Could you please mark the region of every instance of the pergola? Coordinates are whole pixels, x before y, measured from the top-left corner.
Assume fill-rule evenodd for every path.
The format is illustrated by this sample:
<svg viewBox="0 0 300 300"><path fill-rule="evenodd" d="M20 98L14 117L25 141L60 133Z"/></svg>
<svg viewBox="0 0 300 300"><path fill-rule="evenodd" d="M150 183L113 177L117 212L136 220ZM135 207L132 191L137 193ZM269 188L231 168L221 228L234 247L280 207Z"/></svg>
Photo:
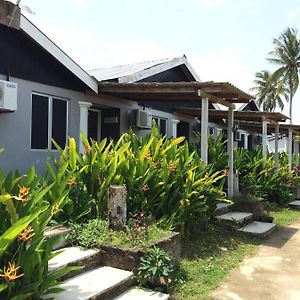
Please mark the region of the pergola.
<svg viewBox="0 0 300 300"><path fill-rule="evenodd" d="M280 124L280 122L284 122L289 118L281 113L275 112L247 111L234 111L234 119L240 121L239 127L248 131L261 132L262 134L262 138L263 154L266 159L267 152L267 139L268 133L275 133L275 150L274 161L275 169L279 168L278 167L279 156L278 149L279 133L282 133L287 131L289 135L289 143L288 147L289 159L289 167L291 170L292 164L292 135L296 128L299 129L298 126L291 125L285 124ZM209 117L216 120L221 120L226 119L229 123L228 112L224 110L209 110ZM199 111L195 110L187 109L176 110L178 114L183 114L195 117L199 116ZM299 151L299 146L297 141L295 151L297 154Z"/></svg>
<svg viewBox="0 0 300 300"><path fill-rule="evenodd" d="M228 121L228 140L227 144L228 158L228 197L233 198L233 138L234 116L235 103L248 103L253 97L227 82L173 82L159 83L155 82L123 83L112 83L99 83L99 95L108 95L144 103L155 103L168 105L172 105L173 110L179 109L185 107L190 107L201 108L201 156L204 165L207 165L208 159L208 145L207 141L208 135L209 102L221 104L228 107L227 115ZM197 116L200 117L200 110Z"/></svg>

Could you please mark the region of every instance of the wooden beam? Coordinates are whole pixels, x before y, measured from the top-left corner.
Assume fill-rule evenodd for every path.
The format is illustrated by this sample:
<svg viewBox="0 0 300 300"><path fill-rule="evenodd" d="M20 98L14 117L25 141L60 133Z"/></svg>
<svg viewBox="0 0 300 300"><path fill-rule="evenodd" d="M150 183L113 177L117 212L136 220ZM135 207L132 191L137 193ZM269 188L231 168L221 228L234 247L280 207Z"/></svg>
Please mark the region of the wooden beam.
<svg viewBox="0 0 300 300"><path fill-rule="evenodd" d="M204 97L208 98L210 102L217 103L221 104L229 108L235 109L235 105L230 102L225 100L212 95L205 92L201 90L198 90L198 96L200 97Z"/></svg>

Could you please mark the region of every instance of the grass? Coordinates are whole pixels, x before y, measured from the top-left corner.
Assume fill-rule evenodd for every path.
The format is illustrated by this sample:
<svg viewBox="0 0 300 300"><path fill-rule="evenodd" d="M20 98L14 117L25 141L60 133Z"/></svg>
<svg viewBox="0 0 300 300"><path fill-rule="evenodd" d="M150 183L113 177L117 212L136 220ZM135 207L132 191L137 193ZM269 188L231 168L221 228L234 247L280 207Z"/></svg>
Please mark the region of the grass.
<svg viewBox="0 0 300 300"><path fill-rule="evenodd" d="M288 208L283 208L279 209L275 209L270 212L270 214L273 218L274 216L274 223L279 227L283 227L288 225L292 222L298 218L300 218L300 210L291 210Z"/></svg>
<svg viewBox="0 0 300 300"><path fill-rule="evenodd" d="M183 257L180 268L178 272L179 279L171 294L172 299L183 299L187 300L192 299L208 299L213 290L222 282L233 268L237 267L246 256L253 254L257 245L261 244L263 240L231 231L211 225L208 229L201 233L187 239L183 240L183 250L182 248ZM285 226L292 222L296 219L300 217L300 211L295 211L284 208L271 211L270 215L274 217L274 223L280 227Z"/></svg>
<svg viewBox="0 0 300 300"><path fill-rule="evenodd" d="M171 232L160 229L156 225L143 226L139 226L136 228L131 228L127 226L123 230L117 231L110 230L108 224L107 220L94 219L96 220L91 220L87 223L83 224L70 224L71 232L67 239L74 245L78 245L87 248L96 248L102 245L109 245L122 248L145 248L160 239L169 236Z"/></svg>

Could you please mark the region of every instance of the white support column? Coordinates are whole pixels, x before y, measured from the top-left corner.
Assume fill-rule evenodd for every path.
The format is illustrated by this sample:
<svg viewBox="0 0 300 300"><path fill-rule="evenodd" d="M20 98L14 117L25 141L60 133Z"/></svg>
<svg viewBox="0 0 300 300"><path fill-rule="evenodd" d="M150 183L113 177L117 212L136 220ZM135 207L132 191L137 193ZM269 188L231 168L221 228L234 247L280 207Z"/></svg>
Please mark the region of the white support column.
<svg viewBox="0 0 300 300"><path fill-rule="evenodd" d="M201 159L203 160L203 164L207 166L208 160L208 114L208 110L209 102L208 98L204 97L202 97L201 116Z"/></svg>
<svg viewBox="0 0 300 300"><path fill-rule="evenodd" d="M232 108L229 108L228 111L228 121L227 136L228 140L227 144L228 160L228 198L231 199L233 198L233 178L234 174L233 169L233 137L234 117L234 112Z"/></svg>
<svg viewBox="0 0 300 300"><path fill-rule="evenodd" d="M294 141L295 145L295 149L296 163L297 168L299 164L299 137L296 137L298 138Z"/></svg>
<svg viewBox="0 0 300 300"><path fill-rule="evenodd" d="M278 170L279 162L279 149L278 145L279 141L279 123L276 123L275 128L275 142L274 140L275 146L274 162L274 166L275 170Z"/></svg>
<svg viewBox="0 0 300 300"><path fill-rule="evenodd" d="M292 168L292 145L293 137L293 133L291 129L289 129L288 138L288 150L287 148L288 153L288 157L289 169L291 172Z"/></svg>
<svg viewBox="0 0 300 300"><path fill-rule="evenodd" d="M248 149L248 138L249 134L245 133L244 136L244 149Z"/></svg>
<svg viewBox="0 0 300 300"><path fill-rule="evenodd" d="M172 137L176 138L177 136L177 125L180 121L181 120L172 119Z"/></svg>
<svg viewBox="0 0 300 300"><path fill-rule="evenodd" d="M266 164L267 158L267 121L265 120L263 120L262 125L262 144L263 150L262 148L264 161Z"/></svg>
<svg viewBox="0 0 300 300"><path fill-rule="evenodd" d="M86 137L88 133L88 110L92 105L92 103L88 102L79 101L80 111L80 132L82 132ZM84 153L84 147L80 140L79 145L79 149L81 153Z"/></svg>

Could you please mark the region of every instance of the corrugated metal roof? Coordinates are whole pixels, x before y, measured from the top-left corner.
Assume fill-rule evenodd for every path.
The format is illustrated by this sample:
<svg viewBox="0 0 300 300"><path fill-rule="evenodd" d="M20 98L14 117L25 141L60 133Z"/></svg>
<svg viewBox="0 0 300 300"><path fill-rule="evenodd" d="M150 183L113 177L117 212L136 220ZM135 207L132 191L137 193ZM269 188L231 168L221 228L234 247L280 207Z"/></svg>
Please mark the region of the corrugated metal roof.
<svg viewBox="0 0 300 300"><path fill-rule="evenodd" d="M165 63L166 63L178 58L165 58L165 59L146 61L132 64L120 65L107 68L103 68L90 70L88 71L90 75L94 76L98 81L105 81L109 80L116 79L134 74L141 71L146 70L155 66Z"/></svg>

